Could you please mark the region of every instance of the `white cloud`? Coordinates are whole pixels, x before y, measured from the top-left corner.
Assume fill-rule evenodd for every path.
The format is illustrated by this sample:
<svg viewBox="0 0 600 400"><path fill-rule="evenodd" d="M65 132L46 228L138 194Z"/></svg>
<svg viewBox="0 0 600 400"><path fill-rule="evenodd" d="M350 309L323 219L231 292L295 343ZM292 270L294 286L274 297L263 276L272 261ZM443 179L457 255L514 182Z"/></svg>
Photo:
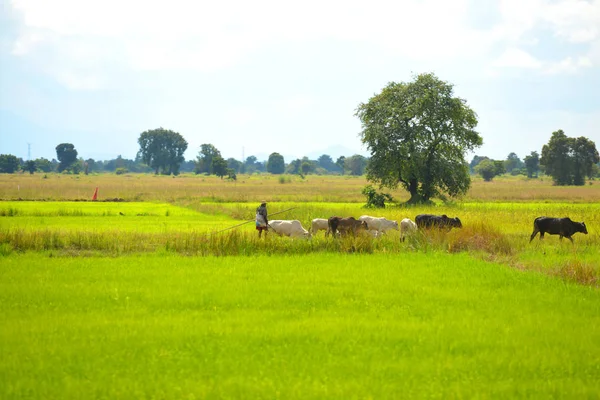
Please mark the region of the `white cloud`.
<svg viewBox="0 0 600 400"><path fill-rule="evenodd" d="M539 69L542 65L542 63L534 57L525 51L517 48L509 48L504 51L501 56L492 63L492 67L503 68L516 68L535 69Z"/></svg>
<svg viewBox="0 0 600 400"><path fill-rule="evenodd" d="M333 40L369 43L390 53L413 59L436 60L457 59L479 54L494 40L491 35L471 29L465 24L468 0L461 0L450 2L435 0L394 2L385 0L373 1L367 7L360 1L331 1L309 0L299 4L268 0L249 2L240 0L212 2L120 0L92 1L70 0L12 0L13 7L22 14L24 23L20 38L14 45L13 54L36 59L38 53L63 53L48 65L48 59L38 60L39 65L54 71L54 75L62 74L59 70L91 60L134 70L163 70L192 69L201 72L209 72L233 66L258 49L286 43ZM77 46L78 41L84 41L86 46Z"/></svg>
<svg viewBox="0 0 600 400"><path fill-rule="evenodd" d="M544 0L502 0L500 4L500 12L504 21L493 29L498 40L505 43L508 47L501 56L492 63L492 67L515 67L528 69L533 68L549 74L568 73L577 73L583 68L587 68L600 63L600 58L595 49L600 45L600 0L560 0L556 1ZM561 60L540 60L525 51L513 47L526 46L534 49L540 42L539 34L545 29L550 31L554 38L567 43L588 45L586 50L574 46L572 52ZM552 38L545 38L546 48ZM500 71L496 70L492 73L497 75Z"/></svg>
<svg viewBox="0 0 600 400"><path fill-rule="evenodd" d="M570 42L579 43L583 43L590 42L598 38L600 26L600 1L571 0L563 0L563 1L548 4L543 15L544 20L550 23L554 28L555 35L564 39Z"/></svg>
<svg viewBox="0 0 600 400"><path fill-rule="evenodd" d="M592 63L588 57L580 57L576 60L571 57L568 57L556 63L550 63L544 70L545 73L550 74L568 73L572 74L578 72L582 68L588 68L592 66Z"/></svg>
<svg viewBox="0 0 600 400"><path fill-rule="evenodd" d="M534 32L539 27L550 29L556 37L575 43L594 43L599 40L600 14L600 0L501 0L498 4L499 22L483 30L470 27L467 22L469 0L410 0L399 2L384 0L372 0L367 7L359 0L333 1L308 0L301 3L288 3L275 0L226 0L217 2L176 0L169 1L123 0L86 1L78 0L12 0L12 7L22 15L23 26L20 35L13 47L13 55L28 58L40 68L71 88L96 88L109 81L105 65L134 71L187 69L202 72L212 72L235 66L257 50L288 43L333 40L366 44L385 50L388 54L412 60L447 63L454 61L491 63L492 67L540 69L542 63L521 47L536 46L540 39ZM573 59L585 56L591 60L596 60L591 54L568 54ZM95 84L71 84L78 81L88 81L94 76ZM487 58L498 51L499 47L501 56L495 60ZM572 72L573 68L557 67L552 70Z"/></svg>

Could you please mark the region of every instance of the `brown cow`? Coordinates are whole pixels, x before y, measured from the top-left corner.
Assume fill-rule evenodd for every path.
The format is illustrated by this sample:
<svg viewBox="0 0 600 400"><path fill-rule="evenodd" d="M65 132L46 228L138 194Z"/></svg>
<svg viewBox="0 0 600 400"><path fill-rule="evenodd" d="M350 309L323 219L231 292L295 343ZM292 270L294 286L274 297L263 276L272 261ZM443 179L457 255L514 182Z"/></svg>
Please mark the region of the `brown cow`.
<svg viewBox="0 0 600 400"><path fill-rule="evenodd" d="M354 237L358 230L368 230L368 226L366 222L357 220L353 217L341 218L343 217L330 217L328 220L328 230L326 236L331 232L335 235L336 231L340 233L340 235L344 235L350 231Z"/></svg>

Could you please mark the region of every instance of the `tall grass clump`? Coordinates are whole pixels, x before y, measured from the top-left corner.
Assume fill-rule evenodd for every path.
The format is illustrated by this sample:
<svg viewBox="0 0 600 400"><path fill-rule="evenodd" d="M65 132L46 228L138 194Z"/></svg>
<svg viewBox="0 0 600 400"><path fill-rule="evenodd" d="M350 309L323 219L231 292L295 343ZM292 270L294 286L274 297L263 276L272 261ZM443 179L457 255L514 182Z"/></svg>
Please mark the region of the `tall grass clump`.
<svg viewBox="0 0 600 400"><path fill-rule="evenodd" d="M8 243L0 243L0 256L7 256L11 254L12 254L13 250L14 250L12 245Z"/></svg>
<svg viewBox="0 0 600 400"><path fill-rule="evenodd" d="M508 256L514 254L514 248L508 237L497 228L482 222L470 225L454 230L451 235L448 235L448 251L451 253L466 251L483 252L493 255L499 255Z"/></svg>
<svg viewBox="0 0 600 400"><path fill-rule="evenodd" d="M7 207L5 208L0 208L0 216L5 217L11 217L19 215L19 211L17 208L13 207Z"/></svg>
<svg viewBox="0 0 600 400"><path fill-rule="evenodd" d="M590 286L598 286L599 280L599 273L593 266L581 261L581 260L572 259L564 262L556 269L551 274L568 281Z"/></svg>

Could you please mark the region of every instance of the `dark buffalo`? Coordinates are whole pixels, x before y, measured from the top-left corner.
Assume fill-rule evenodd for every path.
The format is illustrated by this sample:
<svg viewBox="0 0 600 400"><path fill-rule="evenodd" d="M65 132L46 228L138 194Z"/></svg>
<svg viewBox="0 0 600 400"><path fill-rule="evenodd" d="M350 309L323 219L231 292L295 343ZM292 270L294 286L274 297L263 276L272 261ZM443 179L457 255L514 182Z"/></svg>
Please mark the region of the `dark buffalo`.
<svg viewBox="0 0 600 400"><path fill-rule="evenodd" d="M342 235L352 231L353 237L359 229L367 230L368 226L366 222L357 220L353 217L341 218L343 217L330 217L328 220L328 230L326 234L327 236L330 232L334 234L338 231Z"/></svg>
<svg viewBox="0 0 600 400"><path fill-rule="evenodd" d="M434 228L451 230L453 228L462 228L462 223L458 217L450 218L445 215L437 216L439 215L423 214L418 214L415 219L417 227L422 228L420 229Z"/></svg>
<svg viewBox="0 0 600 400"><path fill-rule="evenodd" d="M573 243L572 235L578 232L588 234L586 226L584 222L575 222L568 218L537 217L534 221L534 230L530 238L530 243L539 231L540 235L540 239L543 239L545 233L553 235L559 234L561 239L564 237L568 238Z"/></svg>

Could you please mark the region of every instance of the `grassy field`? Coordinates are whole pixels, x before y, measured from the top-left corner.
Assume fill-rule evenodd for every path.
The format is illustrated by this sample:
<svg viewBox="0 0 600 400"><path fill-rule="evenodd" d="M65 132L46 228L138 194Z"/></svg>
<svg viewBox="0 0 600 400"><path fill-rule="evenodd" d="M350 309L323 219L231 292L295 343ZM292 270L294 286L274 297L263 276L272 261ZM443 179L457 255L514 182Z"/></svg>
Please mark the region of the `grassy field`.
<svg viewBox="0 0 600 400"><path fill-rule="evenodd" d="M466 254L452 255L439 252L366 255L320 254L294 256L222 257L182 257L165 253L114 258L52 258L36 253L7 257L2 261L0 285L0 381L0 398L284 398L597 398L600 386L600 292L595 289L474 259Z"/></svg>
<svg viewBox="0 0 600 400"><path fill-rule="evenodd" d="M527 180L513 176L486 183L476 180L468 196L456 202L425 207L390 207L378 210L365 210L360 190L367 182L361 177L306 177L245 176L236 183L205 176L136 176L0 175L0 270L0 398L401 398L597 398L600 388L600 186L594 182L584 187L555 188L546 180ZM460 217L464 227L447 233L421 232L402 243L396 231L375 239L367 235L341 239L325 238L322 232L309 239L292 239L271 234L259 240L252 222L259 200L267 200L272 218L297 219L307 228L313 218L370 214L400 221L424 212ZM589 235L575 234L573 244L554 235L528 243L535 216L569 217L587 223ZM97 185L100 189L99 202L88 201Z"/></svg>
<svg viewBox="0 0 600 400"><path fill-rule="evenodd" d="M298 176L256 175L240 175L236 181L222 180L213 176L183 174L177 177L142 174L121 175L107 174L94 175L28 174L0 174L0 200L90 200L96 187L100 188L98 200L123 199L129 201L147 201L177 203L192 201L221 202L254 202L265 200L271 202L320 202L365 203L365 198L360 190L368 183L364 177L342 176L323 176L309 175L304 179ZM474 177L471 189L460 202L554 202L587 203L600 201L600 182L590 181L588 185L577 187L555 187L549 178L529 179L521 177L497 177L491 182L485 182L478 177ZM389 191L398 202L407 201L409 196L402 190Z"/></svg>

